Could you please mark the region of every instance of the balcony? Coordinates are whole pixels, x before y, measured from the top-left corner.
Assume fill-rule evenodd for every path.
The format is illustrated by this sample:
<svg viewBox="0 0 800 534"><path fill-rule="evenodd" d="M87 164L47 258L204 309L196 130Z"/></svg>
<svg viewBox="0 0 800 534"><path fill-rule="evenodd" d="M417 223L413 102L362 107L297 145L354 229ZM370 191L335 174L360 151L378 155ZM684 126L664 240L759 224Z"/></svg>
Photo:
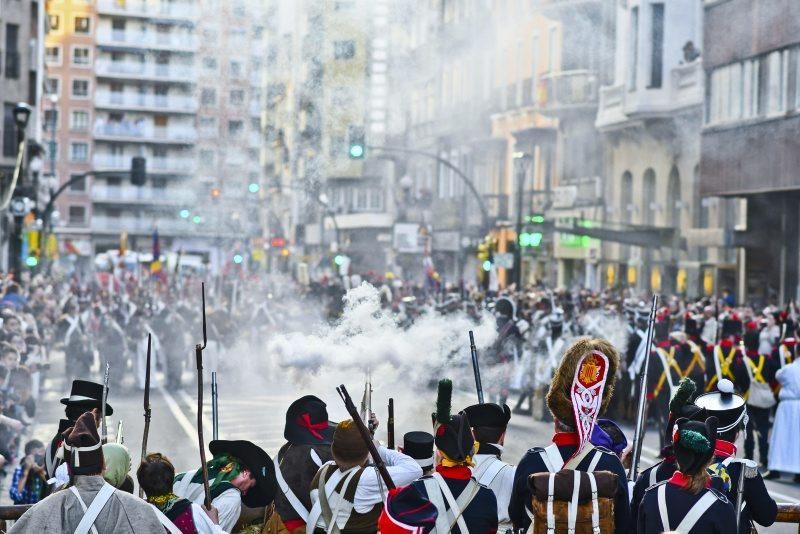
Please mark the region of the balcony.
<svg viewBox="0 0 800 534"><path fill-rule="evenodd" d="M194 52L197 47L197 40L194 34L174 32L165 33L161 32L146 32L106 29L102 29L97 32L97 42L99 46L159 50L167 50L173 52Z"/></svg>
<svg viewBox="0 0 800 534"><path fill-rule="evenodd" d="M122 121L124 122L113 122L102 124L97 124L94 129L95 138L100 140L139 141L161 143L192 143L197 139L196 130L192 127L173 127L165 128L142 122Z"/></svg>
<svg viewBox="0 0 800 534"><path fill-rule="evenodd" d="M94 101L97 108L147 111L151 110L168 113L193 113L197 111L198 107L197 99L191 96L175 95L137 94L105 91L96 91Z"/></svg>
<svg viewBox="0 0 800 534"><path fill-rule="evenodd" d="M111 217L103 215L96 215L91 218L92 233L118 235L125 231L129 234L151 235L157 227L160 235L187 235L197 233L198 226L187 220L159 219L152 217L143 218L125 217Z"/></svg>
<svg viewBox="0 0 800 534"><path fill-rule="evenodd" d="M155 19L159 20L196 21L199 16L199 9L187 2L163 2L158 3L132 0L97 0L97 10L99 14Z"/></svg>
<svg viewBox="0 0 800 534"><path fill-rule="evenodd" d="M671 69L663 87L655 89L639 89L631 91L623 84L601 87L596 125L600 129L612 129L625 126L628 121L666 118L678 110L694 106L701 106L703 102L704 88L702 62L698 60L691 63L678 66Z"/></svg>
<svg viewBox="0 0 800 534"><path fill-rule="evenodd" d="M197 201L197 195L184 189L158 189L147 187L111 187L93 186L91 192L91 198L94 203L148 204L171 205L189 205Z"/></svg>
<svg viewBox="0 0 800 534"><path fill-rule="evenodd" d="M551 112L556 114L575 111L582 112L593 109L597 104L597 78L593 72L588 70L575 70L571 71L556 72L544 75L540 79L538 99L538 105L546 112Z"/></svg>
<svg viewBox="0 0 800 534"><path fill-rule="evenodd" d="M196 163L193 158L179 157L162 158L156 157L148 157L146 165L148 174L190 174L196 171ZM109 154L99 154L95 153L92 159L92 166L94 171L99 172L129 172L131 167L131 156L125 156Z"/></svg>
<svg viewBox="0 0 800 534"><path fill-rule="evenodd" d="M186 83L195 83L197 74L194 66L190 65L168 64L159 64L151 62L115 61L101 59L96 62L95 71L98 76L129 79L145 79L157 81L170 80Z"/></svg>

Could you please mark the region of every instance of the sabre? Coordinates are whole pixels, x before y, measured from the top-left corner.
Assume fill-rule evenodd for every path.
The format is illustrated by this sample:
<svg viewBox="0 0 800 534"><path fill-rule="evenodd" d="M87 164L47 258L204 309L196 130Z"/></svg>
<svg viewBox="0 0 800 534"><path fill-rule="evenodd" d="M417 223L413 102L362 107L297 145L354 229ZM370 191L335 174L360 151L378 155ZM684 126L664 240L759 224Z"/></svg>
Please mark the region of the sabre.
<svg viewBox="0 0 800 534"><path fill-rule="evenodd" d="M387 431L388 431L387 442L387 446L390 450L395 448L395 433L394 402L394 398L389 398L388 411Z"/></svg>
<svg viewBox="0 0 800 534"><path fill-rule="evenodd" d="M484 397L479 366L477 349L475 344L473 331L469 331L470 346L473 370L475 378L478 400L480 404L484 404Z"/></svg>
<svg viewBox="0 0 800 534"><path fill-rule="evenodd" d="M204 492L204 504L206 509L210 509L211 504L208 469L206 463L205 447L203 435L203 372L202 367L203 351L206 347L207 343L207 334L205 304L205 284L201 282L202 300L202 320L203 344L196 344L195 349L197 372L198 372L197 381L198 390L197 421L198 436Z"/></svg>
<svg viewBox="0 0 800 534"><path fill-rule="evenodd" d="M646 413L647 382L651 348L653 340L654 332L655 317L658 300L658 295L653 296L645 342L645 357L640 380L640 395L638 404L636 424L632 449L632 461L628 476L629 482L635 482L638 471L638 467L642 450L644 429Z"/></svg>
<svg viewBox="0 0 800 534"><path fill-rule="evenodd" d="M146 360L145 386L143 399L144 417L144 426L141 451L141 462L145 460L147 453L147 445L149 434L149 429L151 417L150 396L151 372L151 348L152 334L148 333L148 339ZM141 486L139 488L139 497L143 499L143 490Z"/></svg>
<svg viewBox="0 0 800 534"><path fill-rule="evenodd" d="M754 478L758 472L758 466L755 461L747 459L741 459L736 461L741 464L741 469L737 485L736 504L736 518L737 532L739 531L741 516L745 478L750 479Z"/></svg>
<svg viewBox="0 0 800 534"><path fill-rule="evenodd" d="M211 377L212 412L212 437L214 441L218 439L219 422L218 415L219 415L218 408L218 395L217 372L212 370Z"/></svg>
<svg viewBox="0 0 800 534"><path fill-rule="evenodd" d="M101 422L102 442L103 444L107 443L107 435L106 412L106 405L108 392L109 372L110 368L110 364L106 361L106 366L103 385L102 404Z"/></svg>

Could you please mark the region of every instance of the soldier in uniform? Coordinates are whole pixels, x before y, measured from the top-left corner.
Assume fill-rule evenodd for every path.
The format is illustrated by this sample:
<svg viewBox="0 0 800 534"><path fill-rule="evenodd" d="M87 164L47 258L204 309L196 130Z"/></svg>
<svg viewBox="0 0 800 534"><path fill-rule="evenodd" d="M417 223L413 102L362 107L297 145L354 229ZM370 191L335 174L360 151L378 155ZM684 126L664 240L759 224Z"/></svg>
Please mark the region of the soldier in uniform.
<svg viewBox="0 0 800 534"><path fill-rule="evenodd" d="M434 505L437 511L436 531L460 534L477 533L496 533L498 526L497 500L492 490L480 484L473 478L470 467L474 465L474 459L477 452L475 442L468 415L464 412L454 415L450 413L452 385L449 379L440 380L437 401L437 409L434 415L434 431L437 454L437 465L433 474L422 478L411 484Z"/></svg>
<svg viewBox="0 0 800 534"><path fill-rule="evenodd" d="M749 420L746 430L745 444L745 458L754 458L755 435L758 434L758 442L760 463L766 470L768 465L770 418L771 411L776 402L771 386L775 383L775 376L778 366L771 354L759 354L759 333L755 324L743 335L743 342L745 350L745 361L749 375L750 383L747 399L747 409Z"/></svg>
<svg viewBox="0 0 800 534"><path fill-rule="evenodd" d="M709 392L715 391L719 382L723 379L727 379L732 383L737 394L745 395L749 388L749 377L744 358L744 354L740 347L742 331L742 321L734 314L726 317L722 321L721 340L714 348L706 365L708 379L705 390Z"/></svg>
<svg viewBox="0 0 800 534"><path fill-rule="evenodd" d="M432 434L422 431L412 431L405 434L403 440L403 446L401 451L415 460L419 465L423 472L423 476L431 473L434 468L434 438Z"/></svg>
<svg viewBox="0 0 800 534"><path fill-rule="evenodd" d="M505 403L508 397L511 377L511 370L521 359L523 338L517 326L516 307L513 301L506 297L501 297L495 302L494 312L497 328L497 338L490 352L491 375L495 375L490 388L491 396L501 404Z"/></svg>
<svg viewBox="0 0 800 534"><path fill-rule="evenodd" d="M434 530L438 514L436 508L430 501L423 497L416 487L410 485L389 490L385 504L378 522L378 531L382 534L428 534Z"/></svg>
<svg viewBox="0 0 800 534"><path fill-rule="evenodd" d="M720 475L722 486L730 501L736 502L736 493L738 486L739 477L743 475L741 463L734 461L737 448L735 444L739 431L747 423L747 410L744 398L734 393L734 385L728 380L722 379L717 391L699 396L695 401L696 406L705 409L709 416L715 416L718 420L717 435L714 450L714 461L711 466L712 470ZM754 521L763 526L770 526L775 520L777 513L777 506L774 500L770 497L761 474L756 474L755 478L745 478L744 483L743 502L745 506L741 512L739 534L746 534L750 532L750 522Z"/></svg>
<svg viewBox="0 0 800 534"><path fill-rule="evenodd" d="M595 411L595 419L607 409L613 394L617 371L619 367L619 356L613 345L602 339L580 338L568 348L555 374L547 396L547 405L555 420L555 432L552 445L546 448L536 447L527 451L517 467L509 507L509 514L515 529L528 529L532 518L531 504L532 498L528 483L530 474L553 472L561 470L565 460L570 461L576 454L581 455L575 469L582 471L609 471L617 475L617 489L614 508L615 533L628 533L632 529L626 472L619 458L610 450L585 444L590 436L584 432L583 425L579 425L574 408L572 393L577 387L574 382L577 368L588 354L604 356L606 363L586 366L585 372L600 381L602 387L587 391L592 395L601 397L592 399L591 405ZM602 379L597 378L602 369Z"/></svg>
<svg viewBox="0 0 800 534"><path fill-rule="evenodd" d="M469 419L475 439L478 443L479 447L474 459L473 476L478 483L489 488L494 492L497 502L499 529L501 533L509 531L513 528L508 513L508 508L516 467L501 460L507 426L511 416L511 411L507 405L502 406L490 403L468 406L464 411Z"/></svg>
<svg viewBox="0 0 800 534"><path fill-rule="evenodd" d="M684 534L716 533L726 534L735 529L736 519L731 502L724 493L711 487L711 479L706 469L712 460L717 429L717 419L712 416L702 422L679 418L674 425L671 440L678 468L669 479L648 488L640 506L636 530L637 534L657 534L674 531Z"/></svg>

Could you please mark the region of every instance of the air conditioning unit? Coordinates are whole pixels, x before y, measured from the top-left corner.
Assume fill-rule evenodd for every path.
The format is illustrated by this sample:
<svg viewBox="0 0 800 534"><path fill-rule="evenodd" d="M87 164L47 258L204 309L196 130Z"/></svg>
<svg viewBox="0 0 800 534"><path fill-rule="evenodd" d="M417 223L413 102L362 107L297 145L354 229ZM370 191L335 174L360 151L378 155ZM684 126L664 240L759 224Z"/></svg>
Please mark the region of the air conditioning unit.
<svg viewBox="0 0 800 534"><path fill-rule="evenodd" d="M574 207L576 201L578 190L576 186L559 186L554 189L553 194L553 208L570 208Z"/></svg>

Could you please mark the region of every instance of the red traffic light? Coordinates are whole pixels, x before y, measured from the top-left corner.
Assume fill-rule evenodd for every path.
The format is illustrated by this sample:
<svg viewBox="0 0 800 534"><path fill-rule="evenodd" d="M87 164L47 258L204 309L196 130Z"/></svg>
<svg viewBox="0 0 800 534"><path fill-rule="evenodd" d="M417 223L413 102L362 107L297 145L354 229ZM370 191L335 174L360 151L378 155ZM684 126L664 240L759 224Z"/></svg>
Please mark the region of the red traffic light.
<svg viewBox="0 0 800 534"><path fill-rule="evenodd" d="M221 195L221 189L218 187L213 187L211 190L211 194L212 198L219 198Z"/></svg>
<svg viewBox="0 0 800 534"><path fill-rule="evenodd" d="M284 238L280 237L273 237L270 243L271 247L276 248L281 248L285 246L286 242Z"/></svg>

